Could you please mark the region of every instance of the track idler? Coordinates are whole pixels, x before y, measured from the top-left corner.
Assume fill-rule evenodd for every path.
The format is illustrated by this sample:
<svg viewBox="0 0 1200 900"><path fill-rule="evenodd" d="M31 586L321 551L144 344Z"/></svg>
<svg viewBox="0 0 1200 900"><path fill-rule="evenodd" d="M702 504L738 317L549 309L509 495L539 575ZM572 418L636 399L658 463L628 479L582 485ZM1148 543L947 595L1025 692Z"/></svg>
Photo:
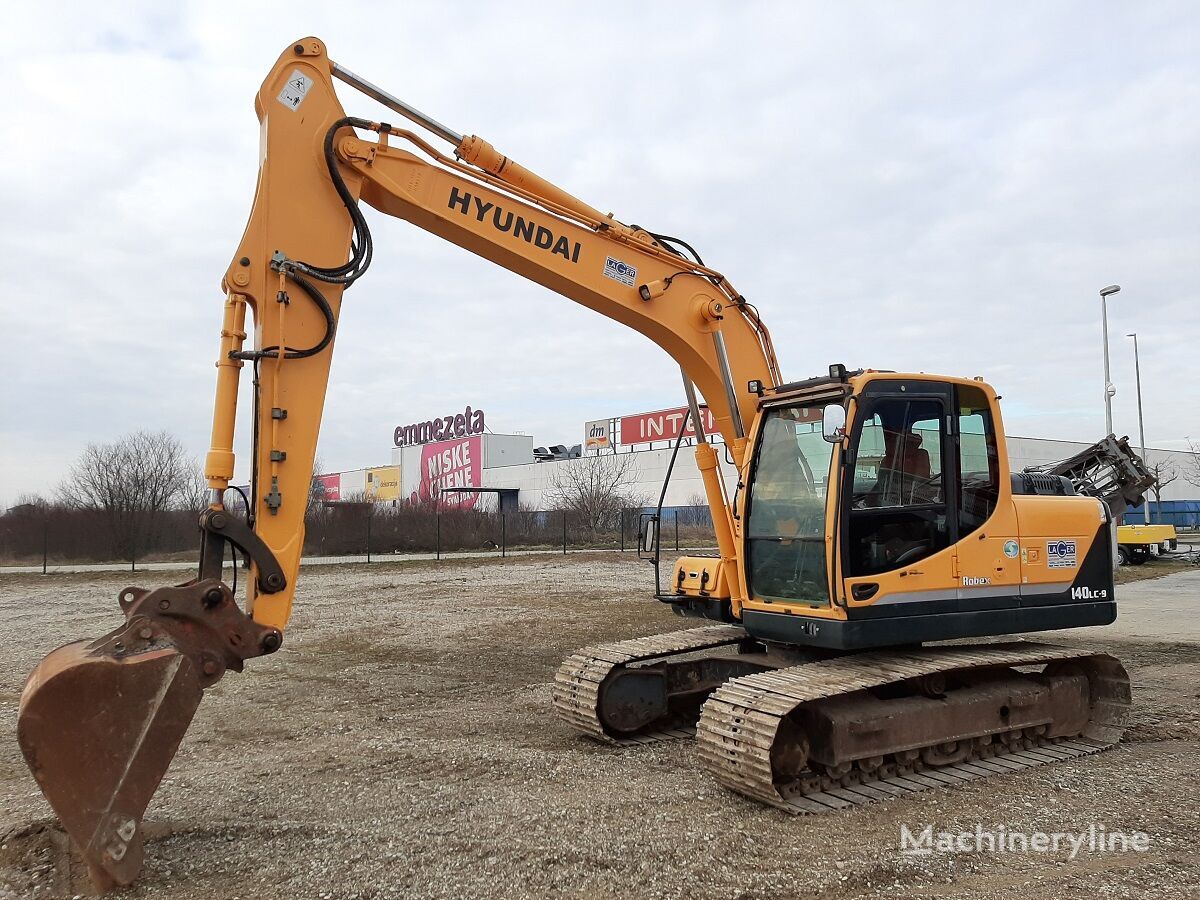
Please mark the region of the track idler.
<svg viewBox="0 0 1200 900"><path fill-rule="evenodd" d="M276 651L282 642L281 631L257 624L240 610L227 586L214 578L150 591L129 587L118 595L126 623L98 640L68 644L47 655L29 677L21 697L18 727L19 744L38 784L88 866L93 880L101 890L134 882L143 863L141 819L150 800L166 772L197 709L204 689L217 682L229 668L241 672L245 659Z"/></svg>

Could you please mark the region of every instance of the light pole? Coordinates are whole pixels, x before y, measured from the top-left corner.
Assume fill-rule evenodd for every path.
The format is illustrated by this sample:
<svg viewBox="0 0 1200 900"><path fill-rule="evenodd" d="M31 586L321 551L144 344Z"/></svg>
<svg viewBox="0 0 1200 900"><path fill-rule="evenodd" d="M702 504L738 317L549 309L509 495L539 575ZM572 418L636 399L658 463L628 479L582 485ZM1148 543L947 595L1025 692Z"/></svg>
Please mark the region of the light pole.
<svg viewBox="0 0 1200 900"><path fill-rule="evenodd" d="M1133 338L1135 358L1135 370L1139 428L1139 436L1142 460L1149 469L1149 464L1146 452L1146 446L1144 434L1144 427L1142 397L1140 378L1140 362L1137 337L1137 333L1130 333L1125 336ZM1147 503L1146 523L1149 524L1149 504Z"/></svg>
<svg viewBox="0 0 1200 900"><path fill-rule="evenodd" d="M1119 285L1110 285L1100 290L1102 306L1103 352L1105 393L1106 429L1108 434L1113 434L1112 411L1111 401L1116 391L1111 379L1107 319L1107 296L1118 293L1121 289Z"/></svg>

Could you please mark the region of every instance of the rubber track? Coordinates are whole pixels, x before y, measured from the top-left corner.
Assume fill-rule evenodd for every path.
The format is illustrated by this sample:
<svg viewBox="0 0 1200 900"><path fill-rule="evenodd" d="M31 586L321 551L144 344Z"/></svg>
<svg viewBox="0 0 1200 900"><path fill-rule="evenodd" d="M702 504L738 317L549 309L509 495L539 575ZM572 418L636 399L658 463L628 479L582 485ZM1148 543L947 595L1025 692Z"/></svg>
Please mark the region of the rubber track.
<svg viewBox="0 0 1200 900"><path fill-rule="evenodd" d="M745 795L793 813L818 813L1023 769L1102 750L1119 741L1131 702L1128 678L1120 663L1110 656L1033 642L1015 642L983 645L869 652L733 678L715 691L704 704L696 732L701 762L723 785ZM1093 685L1093 715L1081 737L942 766L906 770L876 779L861 771L837 783L827 776L804 777L789 785L775 785L769 756L780 723L803 703L930 674L977 667L1037 665L1074 658L1086 662Z"/></svg>
<svg viewBox="0 0 1200 900"><path fill-rule="evenodd" d="M600 686L611 672L625 666L735 644L748 638L743 627L727 625L714 625L699 628L582 648L565 659L556 674L552 692L552 701L558 715L573 728L595 739L618 745L642 744L693 736L696 728L690 723L666 723L671 726L629 736L616 736L608 734L597 716Z"/></svg>

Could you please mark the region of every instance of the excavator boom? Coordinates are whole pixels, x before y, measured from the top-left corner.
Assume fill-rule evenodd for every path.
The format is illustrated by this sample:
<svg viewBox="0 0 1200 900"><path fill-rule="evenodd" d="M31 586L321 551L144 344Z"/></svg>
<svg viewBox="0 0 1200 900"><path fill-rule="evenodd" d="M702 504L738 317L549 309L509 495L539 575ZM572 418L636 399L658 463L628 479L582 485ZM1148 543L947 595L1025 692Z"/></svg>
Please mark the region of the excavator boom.
<svg viewBox="0 0 1200 900"><path fill-rule="evenodd" d="M224 299L211 444L205 463L211 506L200 517L202 544L198 577L181 586L150 591L129 587L119 598L126 622L99 640L69 644L46 657L28 679L19 710L19 741L36 779L101 886L132 883L142 864L140 818L172 759L207 687L251 657L278 650L290 614L304 538L304 514L343 294L369 267L374 245L358 201L404 219L642 333L679 361L687 386L699 386L737 463L742 460L757 398L747 383L774 385L780 381L769 334L755 312L719 272L683 255L669 240L605 215L500 153L478 136L462 136L330 60L322 41L309 37L287 46L256 96L262 151L255 198L245 233L222 280ZM245 520L224 509L223 497L234 476L234 441L239 380L248 362L253 372L251 507ZM450 143L452 155L440 152L418 134L385 123L347 116L333 87L337 78ZM736 571L730 516L711 446L699 447L730 579ZM221 578L230 544L251 562L251 576L241 608Z"/></svg>

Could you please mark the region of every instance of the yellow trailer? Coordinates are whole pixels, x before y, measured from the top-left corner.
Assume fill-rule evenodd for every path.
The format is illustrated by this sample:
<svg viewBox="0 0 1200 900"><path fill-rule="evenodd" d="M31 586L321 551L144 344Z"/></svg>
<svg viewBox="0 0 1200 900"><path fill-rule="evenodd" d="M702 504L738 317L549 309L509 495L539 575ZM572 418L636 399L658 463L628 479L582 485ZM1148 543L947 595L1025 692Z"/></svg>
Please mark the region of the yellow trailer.
<svg viewBox="0 0 1200 900"><path fill-rule="evenodd" d="M1177 545L1177 534L1173 525L1165 524L1130 524L1117 527L1118 559L1121 565L1141 565L1153 556L1176 549Z"/></svg>

